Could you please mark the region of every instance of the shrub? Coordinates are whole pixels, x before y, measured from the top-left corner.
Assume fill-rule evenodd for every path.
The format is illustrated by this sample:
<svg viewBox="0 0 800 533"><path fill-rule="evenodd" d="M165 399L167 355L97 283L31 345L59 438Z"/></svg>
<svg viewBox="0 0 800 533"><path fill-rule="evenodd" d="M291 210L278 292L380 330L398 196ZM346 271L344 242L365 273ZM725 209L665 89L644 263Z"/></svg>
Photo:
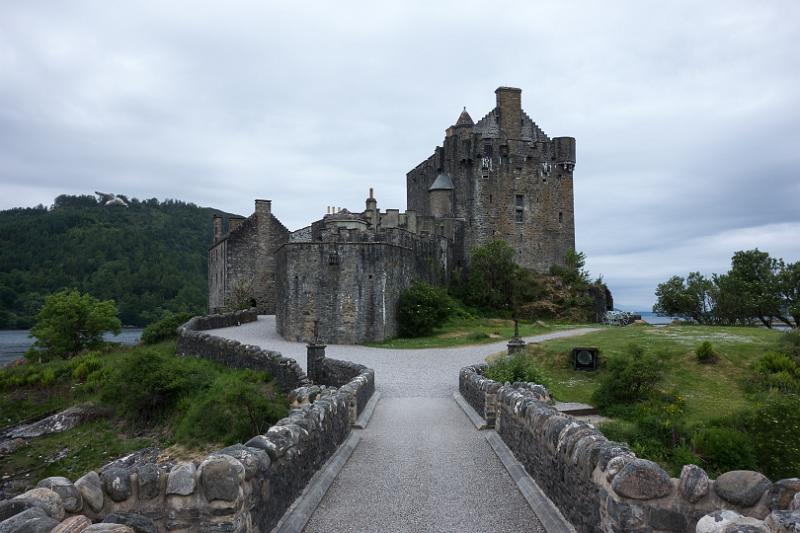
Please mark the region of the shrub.
<svg viewBox="0 0 800 533"><path fill-rule="evenodd" d="M472 332L466 337L470 340L474 340L477 341L484 340L490 338L490 335L484 332Z"/></svg>
<svg viewBox="0 0 800 533"><path fill-rule="evenodd" d="M152 323L145 327L142 333L141 340L142 344L152 344L166 340L177 338L177 328L187 321L192 317L191 313L181 312L183 313L169 314L157 321Z"/></svg>
<svg viewBox="0 0 800 533"><path fill-rule="evenodd" d="M709 341L705 341L695 349L695 354L698 361L703 364L707 364L714 363L718 360L718 356L714 350L712 345Z"/></svg>
<svg viewBox="0 0 800 533"><path fill-rule="evenodd" d="M217 371L213 364L203 360L179 357L162 353L152 349L140 349L123 358L115 369L102 376L99 383L101 401L117 408L119 414L136 421L145 422L154 422L162 419L174 410L180 400L184 396L205 390L215 378Z"/></svg>
<svg viewBox="0 0 800 533"><path fill-rule="evenodd" d="M752 470L756 468L756 459L755 450L749 436L734 429L726 427L709 427L695 433L692 438L692 444L696 453L703 459L705 468L713 476L732 470Z"/></svg>
<svg viewBox="0 0 800 533"><path fill-rule="evenodd" d="M443 290L420 281L415 282L401 294L399 301L399 331L402 337L418 337L431 335L436 327L440 325L450 317L455 307L451 297Z"/></svg>
<svg viewBox="0 0 800 533"><path fill-rule="evenodd" d="M777 353L771 352L764 355L754 363L753 368L754 373L753 380L756 384L767 389L776 389L782 392L791 393L800 393L800 365L793 359L789 356L782 353Z"/></svg>
<svg viewBox="0 0 800 533"><path fill-rule="evenodd" d="M100 370L103 366L103 362L98 356L96 352L90 352L73 359L71 367L72 368L71 373L73 379L79 380L83 380L93 373Z"/></svg>
<svg viewBox="0 0 800 533"><path fill-rule="evenodd" d="M36 340L32 349L26 353L26 357L34 359L48 359L56 357L70 357L87 348L97 347L103 343L102 334L107 331L119 333L121 326L114 300L100 301L87 294L82 294L76 290L67 289L47 297L43 306L36 318L36 323L30 333Z"/></svg>
<svg viewBox="0 0 800 533"><path fill-rule="evenodd" d="M598 409L607 410L616 406L627 406L648 399L655 392L663 377L662 362L654 356L645 353L639 345L629 345L627 354L608 360L605 375L601 377L599 385L592 396L592 400Z"/></svg>
<svg viewBox="0 0 800 533"><path fill-rule="evenodd" d="M549 387L549 381L541 372L527 354L523 353L518 353L511 356L507 356L501 357L494 361L486 370L485 375L488 378L501 383L526 382L530 382Z"/></svg>
<svg viewBox="0 0 800 533"><path fill-rule="evenodd" d="M255 435L264 433L270 425L288 414L288 405L284 399L278 396L268 382L270 378L264 373L259 373L247 370L223 374L217 377L206 392L195 397L186 398L182 403L186 413L178 424L176 432L176 440L189 445L201 443L218 442L227 445L245 441Z"/></svg>
<svg viewBox="0 0 800 533"><path fill-rule="evenodd" d="M783 334L779 340L779 345L782 352L791 357L800 365L800 330L794 329L796 330L789 331Z"/></svg>
<svg viewBox="0 0 800 533"><path fill-rule="evenodd" d="M769 395L760 407L740 415L736 425L740 427L743 433L747 434L753 446L759 470L771 479L779 479L797 476L800 471L800 416L800 395L774 393Z"/></svg>

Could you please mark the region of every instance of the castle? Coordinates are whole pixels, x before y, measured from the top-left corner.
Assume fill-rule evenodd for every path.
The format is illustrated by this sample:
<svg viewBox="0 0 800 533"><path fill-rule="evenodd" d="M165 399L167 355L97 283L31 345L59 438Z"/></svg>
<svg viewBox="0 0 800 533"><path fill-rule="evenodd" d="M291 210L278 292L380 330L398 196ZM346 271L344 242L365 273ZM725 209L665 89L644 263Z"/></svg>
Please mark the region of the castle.
<svg viewBox="0 0 800 533"><path fill-rule="evenodd" d="M521 89L500 86L496 91L496 107L475 124L465 109L446 133L442 146L436 147L433 154L406 174L407 210L379 209L371 189L363 212L334 209L307 227L291 232L271 213L271 201L255 200L255 212L248 218L229 216L227 234L223 234L223 219L217 215L214 219L214 242L209 250L209 311L220 310L233 293L246 293L261 314L275 314L278 332L287 339L309 341L316 337L330 343L353 343L382 340L398 335L397 306L400 294L416 279L440 285L467 268L470 249L501 239L513 247L517 264L538 272L547 272L552 265L562 264L567 251L574 250L573 170L575 165L575 139L571 137L548 137L521 108Z"/></svg>

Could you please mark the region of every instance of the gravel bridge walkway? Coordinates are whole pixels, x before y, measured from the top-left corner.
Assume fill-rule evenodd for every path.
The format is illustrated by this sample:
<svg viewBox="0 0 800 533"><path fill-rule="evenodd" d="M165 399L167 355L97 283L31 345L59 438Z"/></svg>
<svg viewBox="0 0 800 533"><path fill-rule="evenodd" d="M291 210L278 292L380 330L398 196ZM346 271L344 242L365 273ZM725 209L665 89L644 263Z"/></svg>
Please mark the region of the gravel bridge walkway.
<svg viewBox="0 0 800 533"><path fill-rule="evenodd" d="M359 363L375 369L376 387L383 395L357 447L306 526L305 532L405 532L409 531L464 532L539 532L544 530L488 443L469 421L451 396L458 388L458 372L461 367L483 361L487 355L504 350L506 341L496 343L453 348L406 350L375 348L353 345L329 345L326 351L327 356ZM286 341L276 333L274 316L260 316L258 321L237 327L212 330L208 333L278 351L306 367L306 344ZM535 342L584 334L596 330L586 329L566 330L524 339Z"/></svg>

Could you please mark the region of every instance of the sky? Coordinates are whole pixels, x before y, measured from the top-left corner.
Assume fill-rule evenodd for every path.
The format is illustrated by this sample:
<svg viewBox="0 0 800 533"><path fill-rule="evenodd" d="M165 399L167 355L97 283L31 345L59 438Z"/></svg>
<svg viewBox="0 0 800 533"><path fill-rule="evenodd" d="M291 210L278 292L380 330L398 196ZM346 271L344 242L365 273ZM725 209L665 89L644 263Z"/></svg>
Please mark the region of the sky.
<svg viewBox="0 0 800 533"><path fill-rule="evenodd" d="M372 186L380 208L405 208L405 173L431 154L465 105L476 121L494 108L496 86L521 87L523 108L548 135L577 138L577 162L574 174L577 249L585 253L592 277L603 275L620 307L645 310L653 306L655 286L674 274L726 272L733 251L757 248L789 261L800 260L800 5L796 0L753 1L609 1L493 2L405 0L401 2L155 1L119 2L71 0L0 3L0 209L51 203L57 195L109 191L139 198L175 198L244 215L252 213L254 198L272 199L273 212L293 231L323 216L328 205L360 211Z"/></svg>

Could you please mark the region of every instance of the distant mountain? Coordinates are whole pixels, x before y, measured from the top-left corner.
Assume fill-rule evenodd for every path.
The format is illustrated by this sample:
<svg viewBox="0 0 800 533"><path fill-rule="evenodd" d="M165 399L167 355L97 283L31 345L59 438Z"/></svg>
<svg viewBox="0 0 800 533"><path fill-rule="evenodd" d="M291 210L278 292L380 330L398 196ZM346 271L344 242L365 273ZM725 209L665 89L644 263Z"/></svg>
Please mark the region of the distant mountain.
<svg viewBox="0 0 800 533"><path fill-rule="evenodd" d="M130 207L100 204L93 196L58 196L51 207L18 208L0 211L0 329L29 328L46 295L66 287L77 288L101 299L115 299L124 325L142 326L159 317L166 311L204 312L206 304L207 249L212 240L212 215L221 211L175 200L159 201L155 198L141 201L120 196Z"/></svg>

